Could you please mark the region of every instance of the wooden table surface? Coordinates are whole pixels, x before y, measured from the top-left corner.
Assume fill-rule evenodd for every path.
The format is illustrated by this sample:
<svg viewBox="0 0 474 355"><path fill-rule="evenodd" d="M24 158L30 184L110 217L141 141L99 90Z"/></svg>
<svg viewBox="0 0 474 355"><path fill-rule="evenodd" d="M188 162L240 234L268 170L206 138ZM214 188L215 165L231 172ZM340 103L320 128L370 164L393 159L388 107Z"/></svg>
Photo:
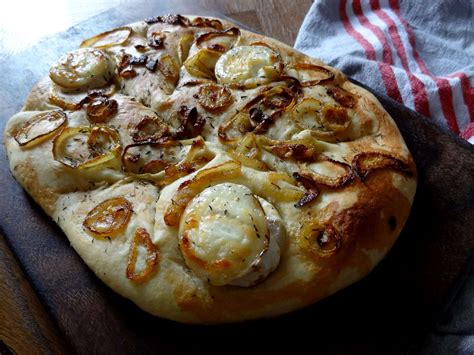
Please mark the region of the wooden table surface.
<svg viewBox="0 0 474 355"><path fill-rule="evenodd" d="M3 236L0 233L0 354L59 354L69 352L68 346L48 315L15 259ZM35 0L17 0L10 3L5 11L0 12L0 49L11 51L19 51L32 45L42 38L66 29L107 9L132 1L122 0L45 0L40 2ZM217 0L196 0L193 2L204 8L220 12L262 33L292 45L303 19L311 4L312 0L241 0L237 1ZM291 17L287 14L291 6ZM21 15L22 21L16 21ZM25 13L24 8L30 9Z"/></svg>

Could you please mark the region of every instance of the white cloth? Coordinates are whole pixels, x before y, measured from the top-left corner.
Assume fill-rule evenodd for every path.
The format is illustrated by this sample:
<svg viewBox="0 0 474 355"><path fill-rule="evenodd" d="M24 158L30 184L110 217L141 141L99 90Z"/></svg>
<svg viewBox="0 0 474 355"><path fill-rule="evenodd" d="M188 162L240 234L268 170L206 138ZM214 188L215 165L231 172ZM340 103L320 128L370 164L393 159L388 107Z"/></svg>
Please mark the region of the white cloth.
<svg viewBox="0 0 474 355"><path fill-rule="evenodd" d="M433 0L429 1L407 0L316 0L312 6L304 21L296 40L295 47L305 53L339 69L346 74L428 117L474 143L474 89L471 85L474 81L474 2L470 0Z"/></svg>

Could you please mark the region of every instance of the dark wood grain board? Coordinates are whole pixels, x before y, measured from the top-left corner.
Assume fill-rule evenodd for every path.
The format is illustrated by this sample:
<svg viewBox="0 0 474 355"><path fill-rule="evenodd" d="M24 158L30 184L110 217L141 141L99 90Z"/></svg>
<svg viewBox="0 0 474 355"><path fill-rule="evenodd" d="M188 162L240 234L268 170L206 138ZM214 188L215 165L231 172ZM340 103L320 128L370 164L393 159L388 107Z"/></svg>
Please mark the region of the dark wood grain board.
<svg viewBox="0 0 474 355"><path fill-rule="evenodd" d="M474 148L467 143L435 126L425 118L380 95L376 95L398 124L417 163L419 178L419 185L411 216L400 238L385 260L364 280L315 305L279 318L224 326L187 326L150 316L125 299L115 294L97 279L76 254L61 231L25 193L10 175L3 146L0 155L0 228L42 302L72 348L79 353L168 353L233 351L242 352L261 350L266 352L288 350L294 353L310 348L321 352L340 353L350 351L354 353L404 352L416 350L430 324L435 310L440 306L448 288L464 266L474 247ZM0 56L3 77L0 87L0 128L2 132L7 119L19 110L32 85L47 72L50 64L61 54L77 46L83 38L106 29L157 14L183 10L154 4L153 9L149 7L109 11L46 41L26 52ZM198 11L188 7L183 11L188 13Z"/></svg>

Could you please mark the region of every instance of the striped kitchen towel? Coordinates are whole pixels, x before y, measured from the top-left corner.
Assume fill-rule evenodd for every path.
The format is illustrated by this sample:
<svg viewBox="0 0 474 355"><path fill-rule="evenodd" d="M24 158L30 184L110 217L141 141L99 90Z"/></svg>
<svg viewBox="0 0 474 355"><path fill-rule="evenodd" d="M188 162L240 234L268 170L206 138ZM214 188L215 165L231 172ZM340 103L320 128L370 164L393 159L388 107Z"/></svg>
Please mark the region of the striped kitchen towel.
<svg viewBox="0 0 474 355"><path fill-rule="evenodd" d="M470 0L433 0L429 1L409 0L316 0L312 6L304 21L296 40L295 47L308 55L318 58L330 65L340 69L346 74L428 117L453 131L474 144L474 89L471 85L474 81L474 2Z"/></svg>

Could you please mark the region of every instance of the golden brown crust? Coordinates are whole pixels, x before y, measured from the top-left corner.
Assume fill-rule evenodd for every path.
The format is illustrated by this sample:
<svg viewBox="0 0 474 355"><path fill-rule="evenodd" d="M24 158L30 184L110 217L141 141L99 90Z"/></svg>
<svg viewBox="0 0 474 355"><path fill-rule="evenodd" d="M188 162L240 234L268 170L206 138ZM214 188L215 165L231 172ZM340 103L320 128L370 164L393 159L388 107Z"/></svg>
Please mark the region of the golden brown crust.
<svg viewBox="0 0 474 355"><path fill-rule="evenodd" d="M393 245L408 217L416 187L416 166L394 122L372 94L346 80L342 73L275 40L245 31L232 30L231 42L204 44L220 36L201 36L200 47L226 51L228 46L264 46L276 52L284 70L269 82L230 84L217 83L205 66L189 72L184 64L188 48L190 57L200 49L181 39L197 33L225 29L235 25L180 17L166 17L130 25L130 36L122 44L101 47L115 62L114 91L103 89L74 92L74 106L65 106L69 127L87 127L93 124L104 125L118 132L123 156L108 154L106 140L88 137L86 128L68 143L101 162L99 166L83 168L57 162L51 153L53 138L29 148L21 148L12 137L38 111L58 109L49 98L54 85L47 77L33 88L22 111L10 120L5 131L5 141L13 174L29 193L61 227L80 256L106 284L152 314L187 323L220 323L275 316L316 302L367 275ZM179 248L177 227L184 207L203 189L224 181L246 186L256 195L275 207L281 217L285 236L280 245L281 254L278 267L253 287L215 286L189 269ZM113 238L99 238L84 227L84 219L101 203L114 198L127 199L133 211ZM204 181L201 190L185 188L199 171L216 167L233 160L233 173ZM97 124L86 113L93 100L113 100L117 106ZM294 108L306 98L313 98L312 107L319 107L315 122ZM111 210L95 217L95 224L114 225L108 218L124 211ZM183 204L175 223L167 223L166 215L174 204ZM136 252L137 230L149 254ZM179 63L179 72L174 72L170 60ZM134 170L123 168L124 164L142 167ZM221 139L223 130L233 139ZM141 273L146 270L146 277L130 277ZM121 49L130 54L124 60Z"/></svg>
<svg viewBox="0 0 474 355"><path fill-rule="evenodd" d="M55 209L56 203L60 195L52 188L40 186L38 183L38 178L36 172L32 167L31 161L27 160L20 162L12 168L16 176L21 177L21 182L26 191L32 196L33 196L38 203L44 210L48 215L52 215Z"/></svg>

